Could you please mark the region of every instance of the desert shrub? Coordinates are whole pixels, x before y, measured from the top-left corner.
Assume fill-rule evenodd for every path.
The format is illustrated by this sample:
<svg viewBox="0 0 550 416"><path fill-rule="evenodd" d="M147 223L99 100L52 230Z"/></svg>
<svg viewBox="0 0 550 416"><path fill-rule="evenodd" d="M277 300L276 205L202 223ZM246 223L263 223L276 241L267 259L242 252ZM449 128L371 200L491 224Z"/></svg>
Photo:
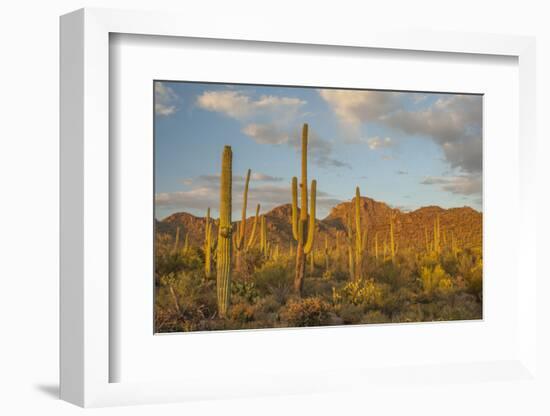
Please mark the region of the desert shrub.
<svg viewBox="0 0 550 416"><path fill-rule="evenodd" d="M231 285L231 290L233 298L237 298L238 299L252 304L256 302L260 297L259 291L258 291L254 282L239 280L241 281L233 281Z"/></svg>
<svg viewBox="0 0 550 416"><path fill-rule="evenodd" d="M229 315L230 319L240 323L245 323L250 322L254 320L255 307L247 303L236 303L231 306L229 311Z"/></svg>
<svg viewBox="0 0 550 416"><path fill-rule="evenodd" d="M322 278L308 278L304 280L303 295L305 297L311 297L318 296L330 298L331 296L333 283Z"/></svg>
<svg viewBox="0 0 550 416"><path fill-rule="evenodd" d="M346 283L341 289L333 288L332 300L335 305L342 304L347 304L360 305L366 308L375 308L383 305L384 297L387 292L387 286L382 285L375 282L371 279L352 281Z"/></svg>
<svg viewBox="0 0 550 416"><path fill-rule="evenodd" d="M274 313L278 312L281 307L281 305L274 296L270 295L262 299L261 300L258 304L258 309L266 313Z"/></svg>
<svg viewBox="0 0 550 416"><path fill-rule="evenodd" d="M482 264L482 260L478 259L475 264L470 270L469 276L466 278L467 292L476 296L481 302L482 296L482 273L483 269Z"/></svg>
<svg viewBox="0 0 550 416"><path fill-rule="evenodd" d="M339 307L338 315L342 320L344 324L356 324L361 322L363 317L363 309L361 306L352 304L344 304Z"/></svg>
<svg viewBox="0 0 550 416"><path fill-rule="evenodd" d="M272 264L265 264L262 268L255 273L254 278L255 284L261 296L271 295L275 297L278 302L282 304L285 303L292 291L293 279L293 274L282 265Z"/></svg>
<svg viewBox="0 0 550 416"><path fill-rule="evenodd" d="M407 306L398 312L392 315L391 322L397 323L414 322L420 322L424 321L424 312L421 304L415 303Z"/></svg>
<svg viewBox="0 0 550 416"><path fill-rule="evenodd" d="M204 261L203 251L195 248L191 248L185 253L181 252L173 253L169 252L165 253L157 253L156 257L155 268L156 273L158 276L162 276L183 271L200 271L203 269Z"/></svg>
<svg viewBox="0 0 550 416"><path fill-rule="evenodd" d="M331 275L332 279L338 282L343 282L348 280L349 278L349 273L348 271L343 269L344 268L338 268L336 269L331 271Z"/></svg>
<svg viewBox="0 0 550 416"><path fill-rule="evenodd" d="M330 316L330 305L319 297L311 297L313 298L295 299L290 300L281 312L281 318L290 326L296 327L315 326L323 325L328 323Z"/></svg>
<svg viewBox="0 0 550 416"><path fill-rule="evenodd" d="M436 266L432 268L428 266L423 266L420 271L420 277L422 282L422 286L425 293L429 295L433 294L438 289L444 292L449 292L452 288L452 282L449 275L445 272L441 265L437 264Z"/></svg>
<svg viewBox="0 0 550 416"><path fill-rule="evenodd" d="M361 323L365 324L386 323L391 322L390 318L383 313L378 310L373 310L368 312L361 318Z"/></svg>
<svg viewBox="0 0 550 416"><path fill-rule="evenodd" d="M201 272L187 272L183 271L160 276L159 285L156 290L155 303L155 320L156 330L165 332L195 330L201 320L208 319L216 314L217 307L215 287L215 281L205 281Z"/></svg>
<svg viewBox="0 0 550 416"><path fill-rule="evenodd" d="M255 271L263 266L265 262L265 258L261 252L258 248L254 248L240 253L240 269L236 275L242 279L247 281L251 280L253 276Z"/></svg>

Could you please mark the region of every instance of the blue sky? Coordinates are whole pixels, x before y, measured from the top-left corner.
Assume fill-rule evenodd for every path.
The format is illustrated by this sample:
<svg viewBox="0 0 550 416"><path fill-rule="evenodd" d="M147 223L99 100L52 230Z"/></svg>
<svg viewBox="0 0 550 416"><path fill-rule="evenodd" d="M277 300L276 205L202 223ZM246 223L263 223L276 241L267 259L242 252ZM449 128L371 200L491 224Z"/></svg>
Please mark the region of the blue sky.
<svg viewBox="0 0 550 416"><path fill-rule="evenodd" d="M203 217L208 206L217 217L221 152L224 145L231 145L233 150L233 196L234 218L239 213L246 169L252 170L249 194L249 216L259 202L263 212L290 201L290 184L292 176L300 176L299 148L301 125L307 122L309 126L308 176L318 182L318 218L324 218L336 203L350 200L354 195L355 186L360 186L361 194L405 210L413 210L426 205L438 205L446 208L468 206L481 211L482 127L482 97L478 95L443 94L223 84L214 84L156 81L155 89L155 216L161 219L174 212L184 211Z"/></svg>

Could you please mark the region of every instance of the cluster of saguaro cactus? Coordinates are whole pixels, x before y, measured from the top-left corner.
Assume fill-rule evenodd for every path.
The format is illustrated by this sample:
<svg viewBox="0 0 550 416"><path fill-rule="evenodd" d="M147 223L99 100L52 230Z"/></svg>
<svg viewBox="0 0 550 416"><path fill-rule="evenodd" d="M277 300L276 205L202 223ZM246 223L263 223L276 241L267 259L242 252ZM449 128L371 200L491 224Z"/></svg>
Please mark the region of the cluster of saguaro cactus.
<svg viewBox="0 0 550 416"><path fill-rule="evenodd" d="M184 254L184 255L188 253L190 248L189 243L189 235L190 234L186 233L183 246L180 252L180 249L179 251L180 230L180 226L176 226L176 233L174 243L172 250L172 254L180 254L178 253Z"/></svg>
<svg viewBox="0 0 550 416"><path fill-rule="evenodd" d="M212 249L213 245L212 238L213 240L212 233L212 227L213 223L210 217L210 207L208 207L207 212L205 223L205 234L204 245L205 267L205 274L206 278L210 278L212 271Z"/></svg>
<svg viewBox="0 0 550 416"><path fill-rule="evenodd" d="M219 212L220 216L219 220L217 250L217 293L218 313L220 317L226 317L230 303L231 283L232 241L232 221L231 217L232 211L232 151L230 146L225 146L222 155L222 169L220 183L220 203Z"/></svg>
<svg viewBox="0 0 550 416"><path fill-rule="evenodd" d="M308 194L307 169L308 125L304 124L302 129L301 156L301 181L300 186L301 192L301 205L298 219L298 186L296 177L292 177L292 229L294 238L297 242L296 255L296 266L294 284L294 289L297 294L301 296L305 272L306 256L312 251L315 235L316 197L316 180L312 180L311 185L311 212L309 212L309 224L308 221Z"/></svg>

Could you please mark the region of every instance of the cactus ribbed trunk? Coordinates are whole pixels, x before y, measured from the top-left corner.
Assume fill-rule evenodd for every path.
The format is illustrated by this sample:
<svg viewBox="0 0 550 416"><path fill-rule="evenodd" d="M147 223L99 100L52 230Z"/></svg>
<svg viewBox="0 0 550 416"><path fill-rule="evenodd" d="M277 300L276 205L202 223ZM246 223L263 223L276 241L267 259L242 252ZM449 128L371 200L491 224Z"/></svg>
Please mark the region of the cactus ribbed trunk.
<svg viewBox="0 0 550 416"><path fill-rule="evenodd" d="M231 217L232 211L232 151L230 146L225 146L222 157L222 168L220 184L220 205L219 209L220 215L218 234L217 253L217 291L218 313L221 318L226 317L230 305L231 283L231 268L232 246L232 221Z"/></svg>
<svg viewBox="0 0 550 416"><path fill-rule="evenodd" d="M302 292L305 273L306 256L312 251L315 233L316 199L316 180L311 181L311 211L308 217L308 197L307 174L307 156L308 134L308 125L304 124L302 129L301 168L300 196L301 202L300 214L298 219L298 206L297 177L292 177L292 225L293 235L297 242L296 257L296 263L294 285L294 290L300 297Z"/></svg>

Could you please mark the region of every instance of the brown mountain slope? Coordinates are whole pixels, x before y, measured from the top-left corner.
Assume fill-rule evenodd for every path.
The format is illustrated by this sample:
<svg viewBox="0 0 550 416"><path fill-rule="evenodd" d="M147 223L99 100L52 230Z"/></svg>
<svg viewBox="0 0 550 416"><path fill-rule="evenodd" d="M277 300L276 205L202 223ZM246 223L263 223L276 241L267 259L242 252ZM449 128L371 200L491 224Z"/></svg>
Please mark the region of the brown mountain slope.
<svg viewBox="0 0 550 416"><path fill-rule="evenodd" d="M430 242L433 237L434 222L439 214L442 244L449 244L453 237L462 248L481 247L482 241L482 214L468 207L445 209L435 206L424 207L411 212L404 212L390 207L386 204L363 196L360 202L362 231L367 231L367 250L373 250L376 235L381 250L385 239L389 240L389 218L393 215L395 238L400 251L407 248L422 249L426 248L426 233ZM340 234L340 242L344 243L343 234L346 228L347 217L351 215L353 225L355 217L353 201L342 203L334 207L326 218L317 221L317 235L315 244L316 250L324 247L326 237L328 237L329 244L332 248L336 243L337 234ZM176 227L180 226L180 239L184 238L188 232L190 245L203 245L205 218L197 217L187 213L176 213L156 223L157 234L175 235ZM290 243L295 244L292 236L291 219L291 205L287 204L275 208L265 214L268 232L268 241L272 244L279 244L282 249L287 249ZM247 240L251 232L253 224L253 216L247 220ZM214 236L217 230L214 224ZM256 243L260 242L257 236Z"/></svg>

